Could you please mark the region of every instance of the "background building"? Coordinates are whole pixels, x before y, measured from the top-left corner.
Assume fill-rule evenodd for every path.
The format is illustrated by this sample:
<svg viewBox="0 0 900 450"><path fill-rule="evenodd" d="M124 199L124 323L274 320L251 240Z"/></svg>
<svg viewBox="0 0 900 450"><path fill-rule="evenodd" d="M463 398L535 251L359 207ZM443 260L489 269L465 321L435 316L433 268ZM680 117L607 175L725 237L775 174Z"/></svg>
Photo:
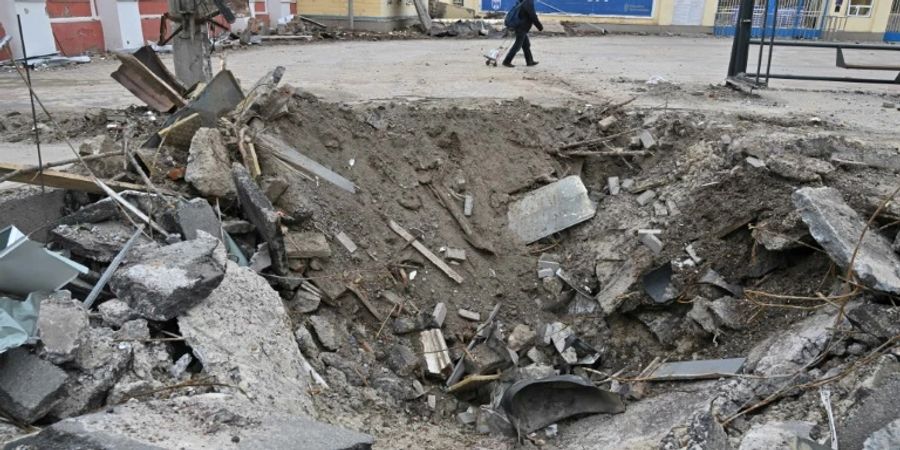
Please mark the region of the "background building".
<svg viewBox="0 0 900 450"><path fill-rule="evenodd" d="M22 56L15 16L21 16L29 56L60 54L68 56L136 48L159 39L161 17L168 9L167 0L1 0L0 5L0 35L11 34L13 38L11 47L15 57ZM537 10L549 21L588 22L598 24L611 31L680 32L712 33L722 36L733 35L739 0L537 0ZM777 24L778 36L782 38L900 41L900 0L781 0L777 19L771 6L767 12L764 0L757 0L754 22L758 35L764 22ZM274 29L279 20L298 13L332 26L349 27L351 15L355 29L385 31L406 27L418 22L413 0L228 0L237 14L245 21L253 17ZM472 9L479 13L502 13L510 8L516 0L432 0ZM9 51L0 53L0 60L10 59Z"/></svg>

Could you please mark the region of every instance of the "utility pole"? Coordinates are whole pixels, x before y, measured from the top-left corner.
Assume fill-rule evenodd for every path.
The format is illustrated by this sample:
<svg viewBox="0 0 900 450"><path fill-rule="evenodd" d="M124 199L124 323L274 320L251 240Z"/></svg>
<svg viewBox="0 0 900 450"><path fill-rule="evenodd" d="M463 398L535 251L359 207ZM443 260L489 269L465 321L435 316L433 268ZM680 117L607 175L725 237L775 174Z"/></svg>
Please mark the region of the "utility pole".
<svg viewBox="0 0 900 450"><path fill-rule="evenodd" d="M210 59L211 47L207 22L212 12L218 12L218 8L209 0L168 0L169 11L167 17L177 23L176 34L173 38L175 75L188 88L200 82L208 82L212 77L212 71Z"/></svg>

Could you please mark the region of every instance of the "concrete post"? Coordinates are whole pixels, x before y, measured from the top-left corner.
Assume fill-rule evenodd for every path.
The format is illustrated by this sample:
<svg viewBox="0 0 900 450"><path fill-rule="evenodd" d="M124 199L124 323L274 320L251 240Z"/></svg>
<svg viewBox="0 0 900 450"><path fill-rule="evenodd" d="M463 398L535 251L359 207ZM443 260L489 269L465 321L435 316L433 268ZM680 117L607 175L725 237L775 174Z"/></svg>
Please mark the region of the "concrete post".
<svg viewBox="0 0 900 450"><path fill-rule="evenodd" d="M211 12L216 10L214 5L206 0L169 0L169 13L171 17L183 29L173 39L173 56L176 76L185 86L190 87L200 82L208 82L212 77L212 72L210 59L211 45L208 32L208 25L202 22L202 18Z"/></svg>

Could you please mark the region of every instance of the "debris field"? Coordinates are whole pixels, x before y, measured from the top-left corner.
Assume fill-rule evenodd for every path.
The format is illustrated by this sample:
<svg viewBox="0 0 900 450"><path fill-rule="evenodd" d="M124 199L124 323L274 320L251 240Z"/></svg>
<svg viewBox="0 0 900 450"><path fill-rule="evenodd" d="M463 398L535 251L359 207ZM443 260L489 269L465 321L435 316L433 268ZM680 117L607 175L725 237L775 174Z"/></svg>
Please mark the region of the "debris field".
<svg viewBox="0 0 900 450"><path fill-rule="evenodd" d="M358 449L373 448L870 449L897 448L900 431L900 306L900 179L897 144L851 137L838 127L817 118L714 115L697 111L633 108L628 102L548 108L517 100L463 108L403 101L349 105L328 103L280 81L285 69L276 68L253 86L240 86L227 70L190 92L159 71L152 87L138 83L152 53L123 60L117 79L149 106L74 118L41 118L55 140L90 135L68 168L0 165L0 180L32 185L0 191L5 227L0 234L0 430L7 449L70 448L251 448ZM4 141L28 140L32 125L19 115L5 117Z"/></svg>

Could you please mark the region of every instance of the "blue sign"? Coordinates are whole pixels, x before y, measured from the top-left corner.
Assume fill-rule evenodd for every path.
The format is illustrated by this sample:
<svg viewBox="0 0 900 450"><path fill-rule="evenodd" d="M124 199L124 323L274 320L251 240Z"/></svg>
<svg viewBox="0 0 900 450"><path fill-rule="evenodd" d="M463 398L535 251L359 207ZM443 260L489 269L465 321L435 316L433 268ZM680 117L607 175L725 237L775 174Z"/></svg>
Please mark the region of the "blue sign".
<svg viewBox="0 0 900 450"><path fill-rule="evenodd" d="M654 0L550 0L546 2L541 0L535 0L536 11L540 14L556 13L561 14L575 14L636 17L651 17L652 13ZM507 11L516 4L516 0L481 0L481 7L484 12L495 11Z"/></svg>

